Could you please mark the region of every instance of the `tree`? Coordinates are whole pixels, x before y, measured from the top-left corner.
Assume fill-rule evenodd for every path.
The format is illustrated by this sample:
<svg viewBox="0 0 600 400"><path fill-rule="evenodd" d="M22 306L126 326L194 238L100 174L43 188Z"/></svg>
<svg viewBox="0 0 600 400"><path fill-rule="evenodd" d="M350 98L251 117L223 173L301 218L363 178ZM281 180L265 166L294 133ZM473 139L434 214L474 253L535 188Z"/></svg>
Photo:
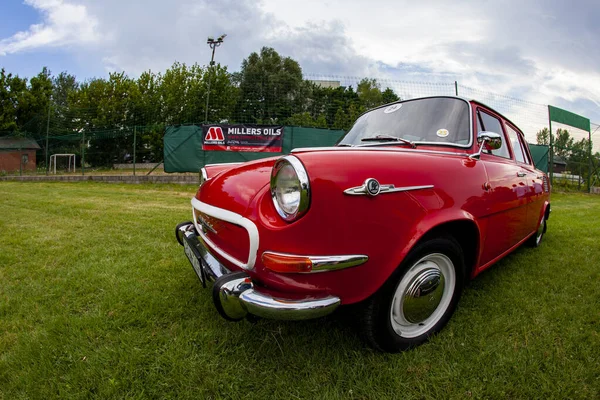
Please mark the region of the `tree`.
<svg viewBox="0 0 600 400"><path fill-rule="evenodd" d="M348 124L346 115L342 108L343 107L338 107L337 112L336 110L334 121L332 127L334 129L344 129L346 128Z"/></svg>
<svg viewBox="0 0 600 400"><path fill-rule="evenodd" d="M52 97L52 105L57 108L68 108L70 100L79 88L79 84L77 81L75 76L67 73L68 72L64 71L57 76L52 79L53 88Z"/></svg>
<svg viewBox="0 0 600 400"><path fill-rule="evenodd" d="M385 91L382 92L382 104L386 104L398 101L400 100L400 97L396 95L396 94L392 89L388 87Z"/></svg>
<svg viewBox="0 0 600 400"><path fill-rule="evenodd" d="M219 64L210 68L203 81L204 87L206 93L208 81L206 78L210 73L211 77L211 82L208 117L208 122L220 122L224 120L229 121L234 115L236 105L239 94L239 89L234 86L231 74L227 70ZM202 104L204 109L205 104L204 101Z"/></svg>
<svg viewBox="0 0 600 400"><path fill-rule="evenodd" d="M49 70L45 66L40 73L34 77L30 79L28 87L20 101L17 116L20 119L21 129L26 128L30 133L39 135L45 125L48 107L53 90L53 85Z"/></svg>
<svg viewBox="0 0 600 400"><path fill-rule="evenodd" d="M203 119L204 115L205 86L203 82L204 71L199 65L195 64L190 67L183 63L175 62L160 78L160 83L161 119L168 125L173 125L188 122L195 122Z"/></svg>
<svg viewBox="0 0 600 400"><path fill-rule="evenodd" d="M81 141L81 145L85 152L85 162L95 166L104 165L109 166L116 162L124 162L133 151L133 128L136 118L136 102L141 103L138 86L135 81L122 73L109 73L109 79L95 79L81 85L80 89L73 99L73 109L79 109L86 118L75 118L74 123L70 128Z"/></svg>
<svg viewBox="0 0 600 400"><path fill-rule="evenodd" d="M24 91L26 90L26 80L23 80L17 76L13 76L11 73L7 73L3 67L0 71L0 131L13 131L17 129L17 108L19 103L19 99Z"/></svg>
<svg viewBox="0 0 600 400"><path fill-rule="evenodd" d="M316 127L316 121L312 117L309 112L305 112L299 113L294 114L289 118L287 120L287 124L294 126L312 127Z"/></svg>
<svg viewBox="0 0 600 400"><path fill-rule="evenodd" d="M254 52L247 58L243 60L240 73L235 76L239 86L239 97L236 113L241 122L272 123L284 121L298 110L298 102L302 100L298 97L298 92L302 85L302 71L298 62L288 57L281 57L273 48L263 47L259 53Z"/></svg>
<svg viewBox="0 0 600 400"><path fill-rule="evenodd" d="M376 79L372 79L364 78L358 84L357 89L357 93L360 100L363 106L368 109L375 107L379 105L383 104L382 94L380 90L380 86Z"/></svg>
<svg viewBox="0 0 600 400"><path fill-rule="evenodd" d="M537 132L536 137L537 144L542 145L548 145L550 144L549 137L550 137L549 130L548 128L543 128L543 129Z"/></svg>
<svg viewBox="0 0 600 400"><path fill-rule="evenodd" d="M553 145L554 149L554 154L566 160L568 159L572 148L574 143L574 140L566 129L558 129L555 137Z"/></svg>
<svg viewBox="0 0 600 400"><path fill-rule="evenodd" d="M327 121L325 115L326 114L320 114L317 118L315 123L315 127L318 128L322 128L327 129L328 127Z"/></svg>

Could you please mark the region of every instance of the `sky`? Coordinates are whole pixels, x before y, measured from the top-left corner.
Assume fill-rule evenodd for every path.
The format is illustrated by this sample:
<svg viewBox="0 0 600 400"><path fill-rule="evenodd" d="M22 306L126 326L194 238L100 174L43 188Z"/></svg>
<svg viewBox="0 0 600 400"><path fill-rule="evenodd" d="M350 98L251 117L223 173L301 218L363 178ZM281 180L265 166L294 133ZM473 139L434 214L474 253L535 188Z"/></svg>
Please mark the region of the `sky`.
<svg viewBox="0 0 600 400"><path fill-rule="evenodd" d="M452 84L457 81L462 95L489 103L515 121L534 142L537 128L548 123L543 105L550 104L585 116L600 124L600 23L600 2L596 0L483 0L477 1L327 0L3 0L0 9L0 66L18 76L32 77L46 65L55 75L65 70L82 80L106 76L113 71L123 71L134 77L147 70L162 72L176 61L206 65L210 59L210 50L206 43L207 36L228 35L216 54L216 62L226 65L230 71L238 71L243 59L263 46L269 46L299 62L306 75L378 78L383 81ZM418 85L396 83L392 88L401 94L423 88ZM600 129L592 138L600 147Z"/></svg>

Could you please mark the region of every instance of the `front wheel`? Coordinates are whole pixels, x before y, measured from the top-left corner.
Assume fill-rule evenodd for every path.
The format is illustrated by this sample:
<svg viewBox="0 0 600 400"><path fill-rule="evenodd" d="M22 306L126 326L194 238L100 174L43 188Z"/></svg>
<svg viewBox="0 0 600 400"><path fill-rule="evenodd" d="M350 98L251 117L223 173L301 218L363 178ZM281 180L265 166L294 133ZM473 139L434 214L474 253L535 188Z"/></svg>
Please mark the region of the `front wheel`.
<svg viewBox="0 0 600 400"><path fill-rule="evenodd" d="M395 352L414 347L424 342L433 334L440 331L447 323L454 311L461 295L464 283L464 264L462 250L452 237L440 237L423 242L411 250L399 268L379 291L365 302L362 314L362 327L368 342L374 347L384 351Z"/></svg>

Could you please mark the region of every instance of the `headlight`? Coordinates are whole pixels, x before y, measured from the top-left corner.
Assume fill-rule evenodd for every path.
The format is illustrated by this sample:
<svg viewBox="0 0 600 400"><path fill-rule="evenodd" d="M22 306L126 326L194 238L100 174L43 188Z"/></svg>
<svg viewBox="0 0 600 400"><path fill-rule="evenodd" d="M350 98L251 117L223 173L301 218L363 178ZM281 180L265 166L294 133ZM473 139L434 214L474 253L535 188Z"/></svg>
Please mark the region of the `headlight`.
<svg viewBox="0 0 600 400"><path fill-rule="evenodd" d="M306 171L300 160L293 156L285 156L278 160L273 167L270 186L272 199L276 210L283 219L287 221L292 221L303 215L308 209L310 202L310 188L308 176Z"/></svg>

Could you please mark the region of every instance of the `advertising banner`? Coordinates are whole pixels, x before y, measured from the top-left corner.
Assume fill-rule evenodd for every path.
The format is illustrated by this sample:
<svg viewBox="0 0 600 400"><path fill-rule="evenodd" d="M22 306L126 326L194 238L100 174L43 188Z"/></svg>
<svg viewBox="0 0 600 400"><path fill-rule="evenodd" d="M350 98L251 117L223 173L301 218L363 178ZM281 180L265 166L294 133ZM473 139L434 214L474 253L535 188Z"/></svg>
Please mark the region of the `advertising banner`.
<svg viewBox="0 0 600 400"><path fill-rule="evenodd" d="M203 137L202 150L207 151L261 152L282 152L284 126L260 125L248 125L211 124L202 126Z"/></svg>

